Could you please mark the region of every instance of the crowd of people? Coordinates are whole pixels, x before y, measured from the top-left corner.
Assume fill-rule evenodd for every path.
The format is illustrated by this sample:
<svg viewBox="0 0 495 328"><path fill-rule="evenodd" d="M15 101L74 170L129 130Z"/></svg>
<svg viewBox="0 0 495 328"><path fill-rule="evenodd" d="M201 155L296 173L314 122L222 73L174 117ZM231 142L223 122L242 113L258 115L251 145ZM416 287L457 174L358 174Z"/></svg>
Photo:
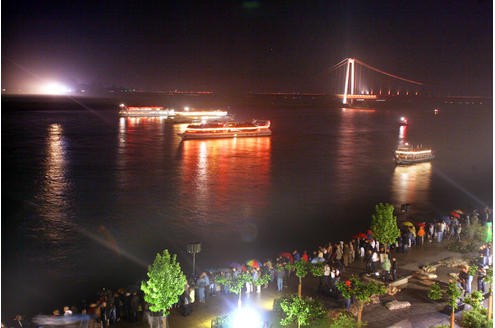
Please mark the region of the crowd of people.
<svg viewBox="0 0 495 328"><path fill-rule="evenodd" d="M280 253L274 260L268 259L263 262L252 260L244 264L235 264L227 268L202 272L199 276L189 278L183 294L179 297L177 306L181 314L186 316L191 314L194 302L205 303L209 298L219 294L231 294L229 288L225 285L218 284L216 280L218 276L229 278L246 271L252 275L252 282L247 282L242 293L261 293L262 284L252 283L264 276L269 277L262 287L274 286L278 292L282 292L293 275L292 271L287 269L287 264L302 261L323 264L323 274L319 279L318 291L323 295L337 298L341 296L336 286L349 266L358 260L363 266L363 274L380 279L387 283L398 279L398 263L391 251L407 252L409 248L427 243L441 243L446 239L460 240L462 227L476 222L484 225L491 220L491 210L486 209L481 213L475 210L467 216L459 210L459 215L445 217L434 222L419 222L415 224L400 224L401 233L395 244L385 247L375 240L371 231L355 235L350 241L331 242L319 246L312 252L293 250L295 251ZM141 291L120 289L113 291L103 288L98 294L98 300L91 304L82 304L80 312L76 307L66 306L63 311L54 310L51 316L39 315L33 318L33 323L38 327L57 326L65 323L78 322L81 328L106 328L121 321L134 322L143 320L144 315L149 313ZM482 246L476 273L468 266L462 269L458 276L459 286L469 295L474 276L477 276L477 290L485 291L484 281L487 266L492 264L491 242ZM26 328L30 324L22 322L22 316L18 314L6 328Z"/></svg>

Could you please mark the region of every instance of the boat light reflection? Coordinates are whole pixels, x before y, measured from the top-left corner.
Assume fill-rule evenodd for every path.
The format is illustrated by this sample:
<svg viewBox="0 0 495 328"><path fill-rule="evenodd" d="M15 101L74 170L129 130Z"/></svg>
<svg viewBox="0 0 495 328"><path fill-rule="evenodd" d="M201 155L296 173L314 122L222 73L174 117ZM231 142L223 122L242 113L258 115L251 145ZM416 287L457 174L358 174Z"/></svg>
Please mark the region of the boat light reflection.
<svg viewBox="0 0 495 328"><path fill-rule="evenodd" d="M392 200L394 204L419 203L425 203L428 199L428 195L432 173L432 164L429 162L405 166L397 166L395 167L391 182Z"/></svg>

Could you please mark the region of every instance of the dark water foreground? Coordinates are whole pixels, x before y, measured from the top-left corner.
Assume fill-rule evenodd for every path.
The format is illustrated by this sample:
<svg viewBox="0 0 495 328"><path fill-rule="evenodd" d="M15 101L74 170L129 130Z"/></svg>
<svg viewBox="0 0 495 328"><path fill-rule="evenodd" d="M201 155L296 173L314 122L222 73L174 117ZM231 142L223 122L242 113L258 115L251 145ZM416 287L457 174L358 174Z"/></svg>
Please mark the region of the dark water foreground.
<svg viewBox="0 0 495 328"><path fill-rule="evenodd" d="M461 105L442 106L437 116L430 107L409 105L395 108L342 110L336 107L277 107L230 106L230 111L241 119L271 119L274 136L267 138L181 141L177 134L185 126L169 124L159 119L122 119L117 116L117 108L107 101L81 102L68 106L54 100L34 104L2 102L2 318L18 313L49 312L54 308L91 296L101 287L128 287L144 277L147 267L157 252L165 248L177 253L186 273L191 271L191 256L186 253L187 242L202 241L202 252L196 257L198 270L268 256L295 249L312 249L322 242L344 239L368 227L374 205L379 202L411 203L411 218L435 219L455 208L469 209L491 205L493 195L492 110L481 106ZM405 138L414 144L431 144L438 155L433 162L407 167L396 167L392 160L392 151L399 140ZM397 122L399 115L407 115L411 124L400 130Z"/></svg>

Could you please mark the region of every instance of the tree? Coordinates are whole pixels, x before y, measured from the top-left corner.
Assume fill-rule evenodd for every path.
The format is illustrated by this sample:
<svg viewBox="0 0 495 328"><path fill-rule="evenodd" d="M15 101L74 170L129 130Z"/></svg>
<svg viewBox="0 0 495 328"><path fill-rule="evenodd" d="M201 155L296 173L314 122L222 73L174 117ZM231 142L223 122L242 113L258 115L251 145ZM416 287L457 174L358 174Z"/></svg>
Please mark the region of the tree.
<svg viewBox="0 0 495 328"><path fill-rule="evenodd" d="M302 279L304 278L311 272L313 276L318 277L323 276L324 267L324 263L317 263L315 264L301 260L292 264L290 263L285 266L290 270L294 270L296 275L299 279L298 290L298 297L301 298L302 296Z"/></svg>
<svg viewBox="0 0 495 328"><path fill-rule="evenodd" d="M221 285L225 286L232 292L238 296L238 308L240 308L242 304L242 290L246 283L247 282L252 282L252 275L247 272L242 272L228 277L220 275L216 276L216 282Z"/></svg>
<svg viewBox="0 0 495 328"><path fill-rule="evenodd" d="M343 281L338 281L337 286L338 290L342 293L343 297L347 299L354 298L357 304L358 311L357 316L357 320L358 326L362 326L362 312L365 306L371 299L371 297L378 295L382 295L386 293L386 289L385 286L376 282L372 281L366 283L360 280L357 276L353 275L349 280Z"/></svg>
<svg viewBox="0 0 495 328"><path fill-rule="evenodd" d="M149 311L160 313L166 317L170 312L171 307L178 301L179 297L184 291L187 282L184 274L179 264L176 260L176 254L171 255L166 248L161 254L158 252L152 265L149 265L147 275L149 278L141 283L141 289L144 293L144 300L150 304Z"/></svg>
<svg viewBox="0 0 495 328"><path fill-rule="evenodd" d="M457 286L456 282L452 280L449 280L449 282L447 286L446 295L447 293L448 299L447 303L451 308L451 328L455 328L455 310L456 310L458 306L458 302L462 294L462 293L461 289Z"/></svg>
<svg viewBox="0 0 495 328"><path fill-rule="evenodd" d="M491 320L492 318L493 295L492 284L493 286L493 269L491 266L490 268L486 270L487 276L486 274L485 281L488 283L489 287L488 306L488 319Z"/></svg>
<svg viewBox="0 0 495 328"><path fill-rule="evenodd" d="M436 301L441 299L442 297L442 292L439 283L435 282L431 287L427 295L429 299Z"/></svg>
<svg viewBox="0 0 495 328"><path fill-rule="evenodd" d="M397 224L397 218L393 215L394 209L393 205L386 203L387 204L380 203L375 206L375 212L372 216L371 229L373 233L373 238L385 246L385 250L389 244L395 243L397 239L400 235L400 230Z"/></svg>
<svg viewBox="0 0 495 328"><path fill-rule="evenodd" d="M297 322L298 328L302 326L307 326L312 321L319 318L323 317L326 313L324 306L319 302L315 300L310 299L306 299L293 295L287 298L284 298L280 304L281 308L286 316L280 322L283 326L291 324L293 322Z"/></svg>

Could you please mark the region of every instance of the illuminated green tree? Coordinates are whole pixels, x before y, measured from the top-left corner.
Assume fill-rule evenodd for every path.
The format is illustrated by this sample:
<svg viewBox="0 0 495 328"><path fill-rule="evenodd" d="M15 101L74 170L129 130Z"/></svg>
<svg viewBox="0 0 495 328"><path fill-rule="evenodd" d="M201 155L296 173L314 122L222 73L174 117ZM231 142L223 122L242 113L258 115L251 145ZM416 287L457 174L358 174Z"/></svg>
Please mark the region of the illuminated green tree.
<svg viewBox="0 0 495 328"><path fill-rule="evenodd" d="M397 239L400 235L400 230L397 224L397 218L393 215L394 209L393 205L387 203L387 204L380 203L375 206L375 212L372 216L371 227L370 227L373 233L373 238L385 246L385 250L389 244L395 243Z"/></svg>
<svg viewBox="0 0 495 328"><path fill-rule="evenodd" d="M169 314L172 306L177 302L179 297L184 291L187 282L184 274L179 264L176 260L176 254L171 255L166 248L161 254L157 253L155 260L148 268L148 272L147 273L148 279L141 283L141 289L144 293L144 300L150 304L149 310L153 312L158 312L165 316Z"/></svg>
<svg viewBox="0 0 495 328"><path fill-rule="evenodd" d="M357 316L357 320L358 326L362 326L362 312L366 304L370 301L373 296L385 294L386 290L385 286L381 284L371 281L366 283L360 280L357 276L353 275L349 280L337 282L337 289L342 293L343 297L349 299L354 298L357 304L358 311Z"/></svg>
<svg viewBox="0 0 495 328"><path fill-rule="evenodd" d="M286 265L287 268L294 271L299 280L298 287L298 297L302 298L302 279L306 277L310 272L315 277L319 277L323 275L324 269L324 263L317 263L315 264L301 260L296 262L292 264L290 263Z"/></svg>
<svg viewBox="0 0 495 328"><path fill-rule="evenodd" d="M281 325L285 326L297 321L298 328L302 326L307 326L313 321L319 318L322 318L326 313L324 306L319 302L315 300L310 299L306 299L293 295L283 299L280 305L285 315L285 317L281 319Z"/></svg>
<svg viewBox="0 0 495 328"><path fill-rule="evenodd" d="M216 276L216 283L223 286L227 287L230 291L237 295L238 295L238 308L240 308L242 304L242 290L246 283L253 281L252 275L247 272L242 272L228 277L220 275Z"/></svg>
<svg viewBox="0 0 495 328"><path fill-rule="evenodd" d="M461 296L462 296L462 292L460 288L458 287L456 282L452 280L449 280L449 282L447 286L446 294L448 297L447 303L451 308L451 328L455 328L455 311L458 307L458 302Z"/></svg>

